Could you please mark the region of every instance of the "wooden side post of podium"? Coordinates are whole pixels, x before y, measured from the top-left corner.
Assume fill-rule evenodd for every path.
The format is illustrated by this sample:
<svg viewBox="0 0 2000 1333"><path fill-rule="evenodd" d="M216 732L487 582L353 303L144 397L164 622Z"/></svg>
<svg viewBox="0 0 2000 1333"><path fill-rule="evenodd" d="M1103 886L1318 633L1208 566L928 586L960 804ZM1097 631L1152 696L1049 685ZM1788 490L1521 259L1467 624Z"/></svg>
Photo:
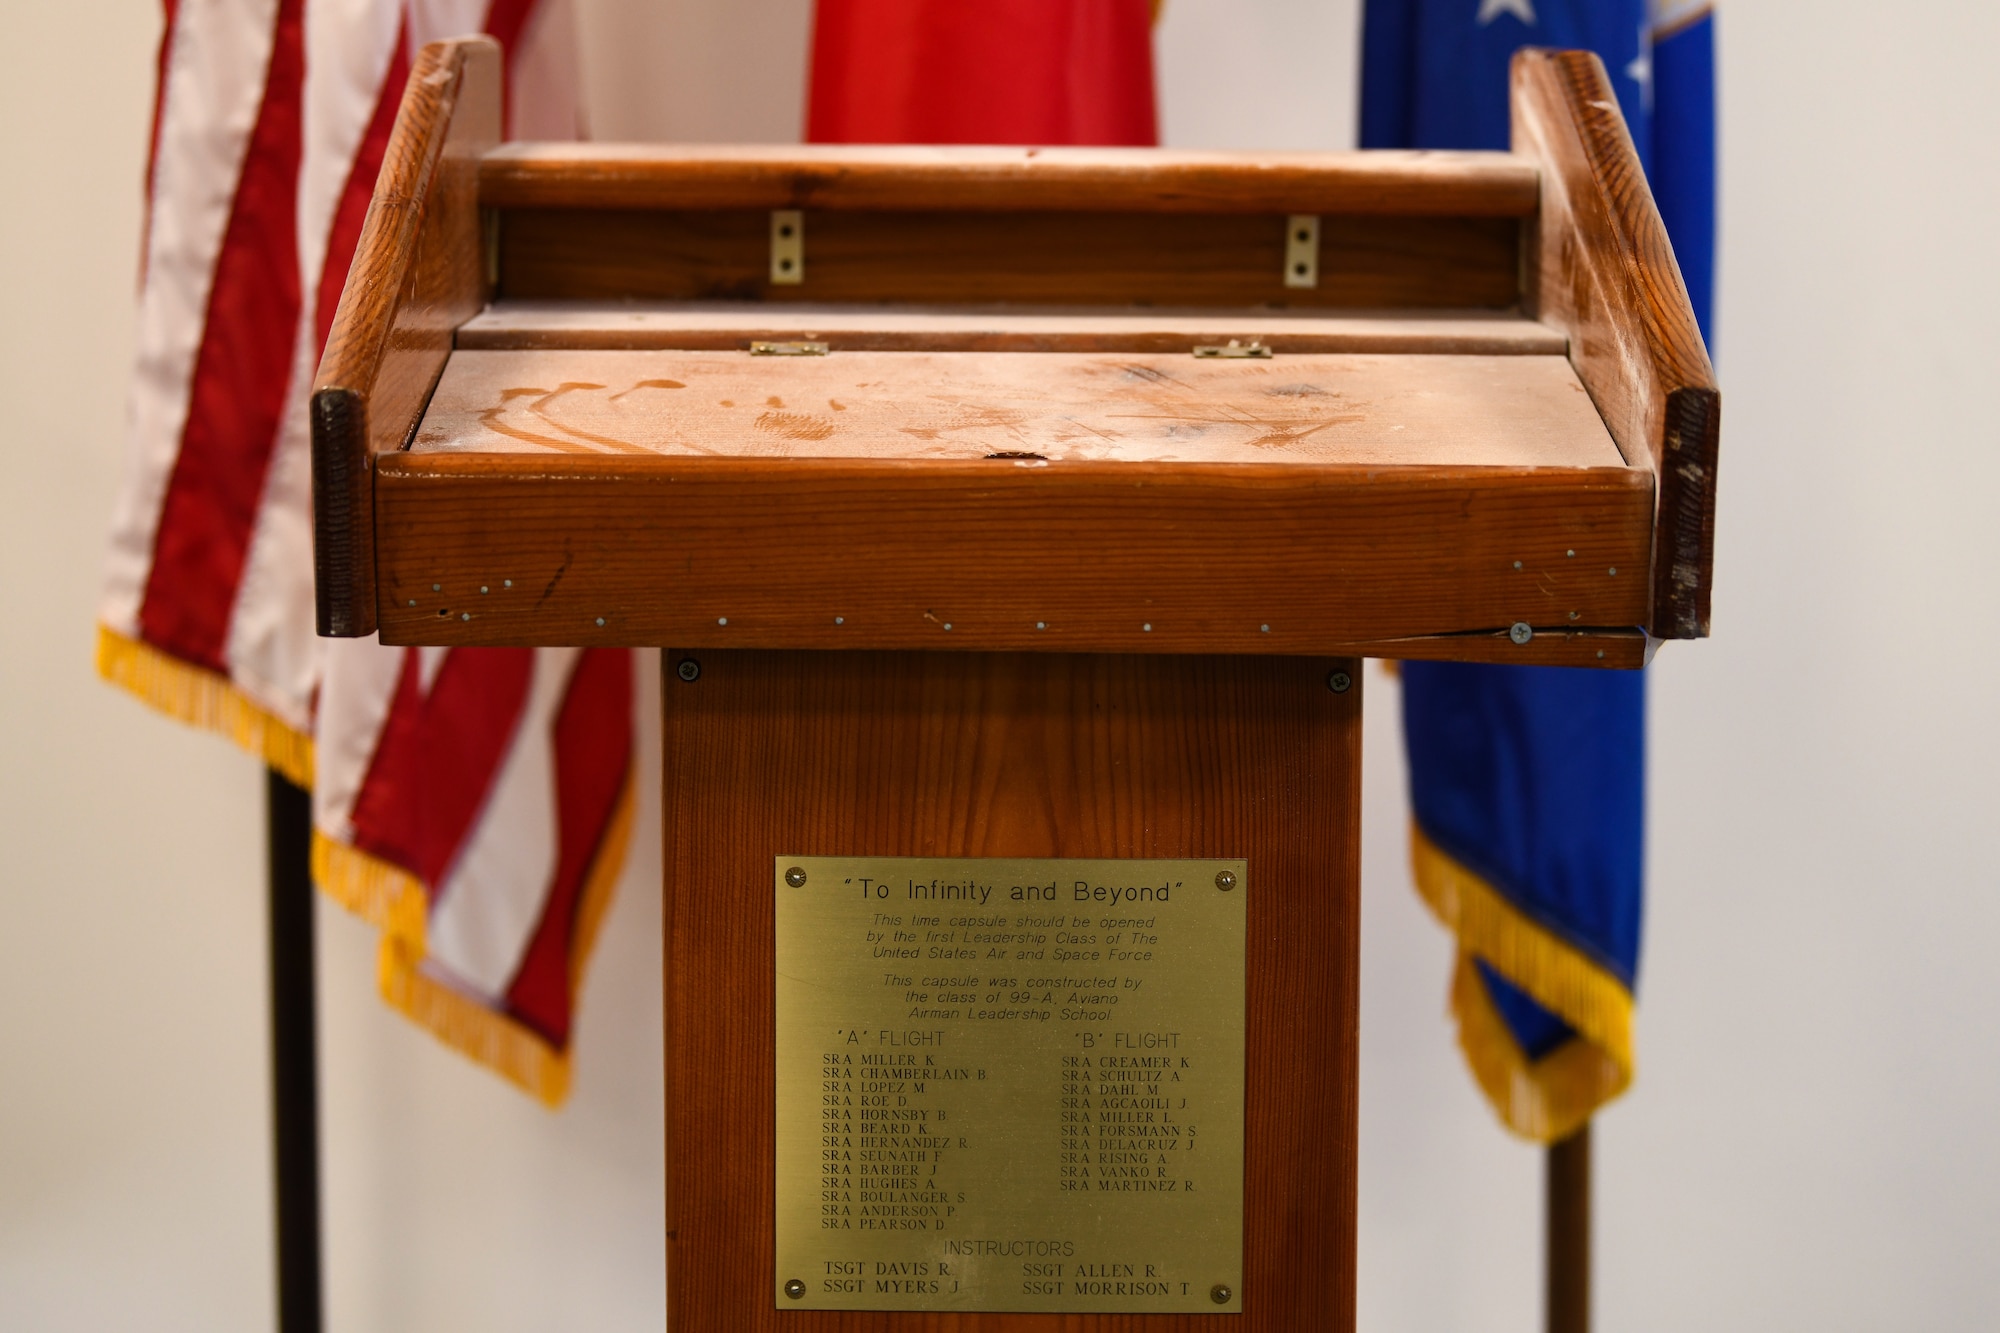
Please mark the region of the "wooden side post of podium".
<svg viewBox="0 0 2000 1333"><path fill-rule="evenodd" d="M1256 872L1249 924L1243 1287L1250 1329L1350 1328L1353 1318L1358 959L1359 680L1352 661L1297 658L1034 654L688 651L667 654L664 675L667 902L667 1053L672 1325L685 1328L834 1330L936 1328L908 1313L859 1326L850 1312L771 1310L772 932L769 847L810 848L823 855L1181 859L1248 856ZM1208 1327L1202 1313L1096 1325L1164 1333ZM978 1323L992 1330L1046 1329L1046 1316L1019 1313Z"/></svg>
<svg viewBox="0 0 2000 1333"><path fill-rule="evenodd" d="M1514 152L1254 155L1107 150L498 145L498 49L472 39L427 47L418 58L312 396L317 591L322 632L422 645L661 645L664 657L669 1311L673 1327L799 1333L1172 1333L1226 1315L1245 1333L1353 1328L1359 659L1370 656L1634 669L1659 639L1706 633L1719 395L1602 65L1584 53L1524 52L1514 63ZM952 977L904 982L869 944L802 897L867 859L927 858L925 895L963 893L981 865L1027 865L1089 898L1102 867L1168 867L1146 892L1178 914L1204 884L1206 914L1146 967L1176 1022L1209 1024L1203 1115L1227 1151L1146 1153L1150 1199L1116 1200L1080 1130L1081 1088L1082 1010L1045 1029L1075 1047L1037 1046L1033 995L1010 1013L944 1009ZM848 1234L849 1105L834 1039L861 1043L860 1006L895 1004L1012 1063L939 1069L999 1137L884 1140L877 1175L936 1174L982 1150L1007 1188L952 1180L954 1195L893 1185L869 1261L797 1240ZM1119 1134L1174 1135L1174 1105L1117 1102Z"/></svg>

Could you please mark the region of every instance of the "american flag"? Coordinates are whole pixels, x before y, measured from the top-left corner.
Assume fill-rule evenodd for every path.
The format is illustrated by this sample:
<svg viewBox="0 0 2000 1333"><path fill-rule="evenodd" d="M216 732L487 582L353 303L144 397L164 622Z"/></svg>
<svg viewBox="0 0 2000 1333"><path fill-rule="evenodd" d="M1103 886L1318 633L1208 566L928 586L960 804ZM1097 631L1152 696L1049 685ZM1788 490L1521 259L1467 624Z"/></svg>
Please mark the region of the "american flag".
<svg viewBox="0 0 2000 1333"><path fill-rule="evenodd" d="M128 474L114 522L100 622L99 672L169 714L228 735L315 794L314 873L322 888L384 928L380 973L384 996L441 1037L554 1104L565 1094L575 990L620 865L631 820L635 669L628 650L418 650L314 637L306 407L309 387L345 280L415 54L432 39L485 31L506 51L508 132L514 137L574 138L581 130L567 0L166 0L148 189Z"/></svg>

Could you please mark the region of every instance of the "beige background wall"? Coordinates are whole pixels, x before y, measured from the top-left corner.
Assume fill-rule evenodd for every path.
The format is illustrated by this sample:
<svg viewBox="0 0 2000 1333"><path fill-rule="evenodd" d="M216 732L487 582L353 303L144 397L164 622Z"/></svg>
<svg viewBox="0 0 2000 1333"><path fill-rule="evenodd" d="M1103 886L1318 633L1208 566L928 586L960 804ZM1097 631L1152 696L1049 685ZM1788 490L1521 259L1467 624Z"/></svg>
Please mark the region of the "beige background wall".
<svg viewBox="0 0 2000 1333"><path fill-rule="evenodd" d="M1652 888L1637 1092L1601 1120L1600 1313L1607 1330L1971 1328L2000 1325L2000 1013L1991 961L2000 929L1996 595L2000 266L1993 256L2000 17L1989 5L1736 0L1723 27L1725 146L1721 363L1728 405L1714 641L1667 648L1655 668ZM259 769L222 743L157 719L90 676L91 622L104 528L120 468L138 201L157 6L140 0L13 5L0 63L0 636L0 1329L257 1330L270 1322ZM656 863L649 832L605 934L580 1024L576 1097L554 1117L419 1034L374 999L371 932L329 908L320 912L330 1326L335 1330L648 1330L663 1322ZM1494 1128L1459 1069L1442 1010L1448 947L1406 890L1394 684L1369 673L1360 1299L1364 1330L1531 1330L1538 1322L1538 1157ZM798 125L807 0L579 0L598 133L711 139L793 137ZM1166 137L1184 145L1345 146L1352 136L1352 0L1170 0L1159 40Z"/></svg>

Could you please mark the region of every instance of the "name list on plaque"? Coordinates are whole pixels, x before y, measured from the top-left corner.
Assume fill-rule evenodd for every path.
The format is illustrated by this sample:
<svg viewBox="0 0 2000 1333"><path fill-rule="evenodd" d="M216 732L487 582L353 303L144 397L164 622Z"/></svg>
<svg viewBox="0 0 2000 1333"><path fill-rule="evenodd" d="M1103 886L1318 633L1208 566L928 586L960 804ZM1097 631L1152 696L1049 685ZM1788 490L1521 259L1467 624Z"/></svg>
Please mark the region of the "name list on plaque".
<svg viewBox="0 0 2000 1333"><path fill-rule="evenodd" d="M775 1305L791 1309L1240 1313L1241 1307L1247 864L1240 860L1058 860L779 857L775 863L776 1055Z"/></svg>

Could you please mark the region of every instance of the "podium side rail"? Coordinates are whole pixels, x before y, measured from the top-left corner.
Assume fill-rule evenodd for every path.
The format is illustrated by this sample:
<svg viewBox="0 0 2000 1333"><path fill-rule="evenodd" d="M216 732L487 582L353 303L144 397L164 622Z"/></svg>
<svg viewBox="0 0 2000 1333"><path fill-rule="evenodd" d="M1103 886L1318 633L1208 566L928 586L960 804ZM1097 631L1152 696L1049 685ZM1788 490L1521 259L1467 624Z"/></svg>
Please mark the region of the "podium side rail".
<svg viewBox="0 0 2000 1333"><path fill-rule="evenodd" d="M359 637L374 632L376 619L372 479L374 455L400 449L419 420L450 351L454 330L483 306L487 290L477 189L478 159L501 138L501 49L491 38L477 37L427 44L414 64L315 381L311 403L317 620L321 635Z"/></svg>
<svg viewBox="0 0 2000 1333"><path fill-rule="evenodd" d="M1602 62L1591 52L1529 49L1516 54L1512 68L1513 148L1541 165L1541 203L1527 240L1525 295L1531 315L1569 335L1570 359L1627 463L1657 473L1649 633L1657 638L1706 638L1709 624L1720 397L1711 364L1668 238Z"/></svg>

